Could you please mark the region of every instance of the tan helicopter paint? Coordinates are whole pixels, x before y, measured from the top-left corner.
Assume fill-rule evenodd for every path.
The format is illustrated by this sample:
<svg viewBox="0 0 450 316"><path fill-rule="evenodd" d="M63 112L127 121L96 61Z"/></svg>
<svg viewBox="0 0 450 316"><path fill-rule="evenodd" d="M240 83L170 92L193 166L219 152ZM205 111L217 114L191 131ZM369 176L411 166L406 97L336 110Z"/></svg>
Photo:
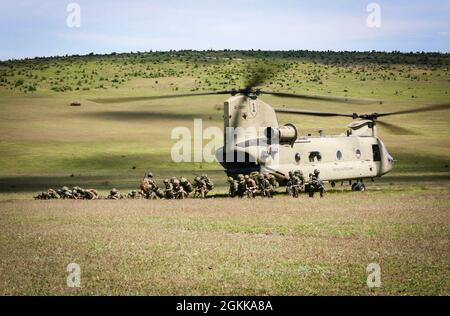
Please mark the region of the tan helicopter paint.
<svg viewBox="0 0 450 316"><path fill-rule="evenodd" d="M298 169L303 171L306 177L315 169L319 169L321 173L321 180L326 181L357 180L382 176L393 169L393 161L382 141L378 139L376 128L372 121L362 120L349 124L351 135L343 134L344 135L299 137L289 142L276 145L269 145L257 143L254 134L253 139L249 139L250 135L243 131L238 131L234 137L233 147L235 151L248 153L250 157L260 165L261 172L272 173L282 181L286 180L289 171ZM269 105L258 98L254 99L246 96L234 96L227 100L224 107L224 128L230 127L247 129L252 126L258 130L258 138L265 138L264 131L266 127L279 128L275 110ZM379 161L374 161L374 155L373 146L379 146ZM320 153L321 159L310 159L311 153ZM223 148L217 152L217 156L222 156ZM225 140L228 141L227 136L225 132Z"/></svg>

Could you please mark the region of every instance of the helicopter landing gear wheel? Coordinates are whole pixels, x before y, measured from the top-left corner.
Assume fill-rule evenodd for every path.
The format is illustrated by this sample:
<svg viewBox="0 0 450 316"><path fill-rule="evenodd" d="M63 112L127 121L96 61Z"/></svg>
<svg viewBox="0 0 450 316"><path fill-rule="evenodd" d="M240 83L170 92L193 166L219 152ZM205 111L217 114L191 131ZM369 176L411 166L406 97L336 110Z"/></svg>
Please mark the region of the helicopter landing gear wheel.
<svg viewBox="0 0 450 316"><path fill-rule="evenodd" d="M366 190L365 184L361 182L357 182L352 185L352 191L356 191L363 192Z"/></svg>

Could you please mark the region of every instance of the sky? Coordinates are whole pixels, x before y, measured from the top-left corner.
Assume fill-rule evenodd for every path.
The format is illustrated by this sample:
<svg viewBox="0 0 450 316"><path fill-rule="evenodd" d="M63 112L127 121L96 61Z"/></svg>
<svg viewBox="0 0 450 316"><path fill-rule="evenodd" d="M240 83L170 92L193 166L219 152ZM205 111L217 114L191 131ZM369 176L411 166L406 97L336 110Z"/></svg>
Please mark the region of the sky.
<svg viewBox="0 0 450 316"><path fill-rule="evenodd" d="M359 51L419 51L450 52L450 0L386 0L381 1L345 0L168 0L161 1L151 0L21 0L7 1L3 0L0 5L0 60L48 56L96 53L150 51L161 51L185 49L205 50L210 49L312 50ZM80 14L73 10L73 2L79 10Z"/></svg>

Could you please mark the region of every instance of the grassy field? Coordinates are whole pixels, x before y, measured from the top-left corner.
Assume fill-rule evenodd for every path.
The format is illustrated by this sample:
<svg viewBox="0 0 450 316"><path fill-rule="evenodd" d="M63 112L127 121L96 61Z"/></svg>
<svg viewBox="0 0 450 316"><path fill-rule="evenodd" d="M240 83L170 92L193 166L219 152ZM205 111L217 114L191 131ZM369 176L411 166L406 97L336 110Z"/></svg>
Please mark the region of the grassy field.
<svg viewBox="0 0 450 316"><path fill-rule="evenodd" d="M202 118L205 126L222 126L222 96L127 103L99 104L88 100L103 97L139 96L215 90L243 86L245 64L256 59L279 62L283 68L264 88L272 90L312 94L363 97L383 101L368 105L347 105L324 102L296 101L267 96L262 99L274 106L294 107L312 110L367 113L406 109L450 101L450 56L436 54L273 52L228 52L179 52L67 57L0 62L0 294L449 294L450 224L449 173L450 153L449 130L450 114L448 110L386 118L386 122L398 124L414 132L405 136L380 127L381 137L397 161L393 172L372 184L364 194L348 192L345 187L330 191L324 200L291 200L280 194L272 201L241 201L217 198L206 201L142 201L96 202L68 201L46 202L32 201L32 196L51 187L66 185L99 188L104 194L113 186L125 191L136 187L145 172L151 169L159 182L170 176L208 174L218 186L216 193L225 193L225 175L218 163L179 164L171 161L170 150L175 141L170 138L171 129L180 126L193 127L193 118ZM343 118L319 118L279 115L280 123L295 123L303 135L324 129L326 134L343 133L350 120ZM75 290L65 287L66 267L71 262L80 263L82 270L82 289ZM365 284L367 264L378 261L382 269L382 288L370 291ZM72 101L81 101L82 107L69 107Z"/></svg>
<svg viewBox="0 0 450 316"><path fill-rule="evenodd" d="M303 196L299 201L278 196L274 201L259 199L254 201L246 200L212 199L190 203L176 201L55 201L2 201L0 245L0 294L26 294L37 295L74 294L203 295L207 294L256 295L448 295L450 290L449 276L450 262L450 214L448 208L448 185L441 189L418 192L370 192L362 194L346 193L329 195L324 199L310 200ZM66 287L66 266L73 261L81 266L81 288L75 289ZM370 263L378 263L381 268L381 288L369 289L366 284L367 277L366 268Z"/></svg>

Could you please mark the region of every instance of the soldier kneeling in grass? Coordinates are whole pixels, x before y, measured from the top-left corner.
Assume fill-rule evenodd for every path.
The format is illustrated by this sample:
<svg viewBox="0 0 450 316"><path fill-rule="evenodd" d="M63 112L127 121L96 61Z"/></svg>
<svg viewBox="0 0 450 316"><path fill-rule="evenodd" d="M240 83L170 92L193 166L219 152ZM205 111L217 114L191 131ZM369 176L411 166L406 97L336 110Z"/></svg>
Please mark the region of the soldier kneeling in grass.
<svg viewBox="0 0 450 316"><path fill-rule="evenodd" d="M317 169L315 169L313 174L310 174L309 181L310 182L306 185L305 190L309 193L309 197L313 198L315 192L319 192L321 199L324 195L325 190L323 182L319 179L320 171Z"/></svg>
<svg viewBox="0 0 450 316"><path fill-rule="evenodd" d="M206 198L208 191L206 182L201 178L203 177L196 177L194 183L195 192L194 193L194 198Z"/></svg>
<svg viewBox="0 0 450 316"><path fill-rule="evenodd" d="M114 188L110 191L110 195L107 198L107 199L112 200L116 200L123 199L123 195L115 188Z"/></svg>

